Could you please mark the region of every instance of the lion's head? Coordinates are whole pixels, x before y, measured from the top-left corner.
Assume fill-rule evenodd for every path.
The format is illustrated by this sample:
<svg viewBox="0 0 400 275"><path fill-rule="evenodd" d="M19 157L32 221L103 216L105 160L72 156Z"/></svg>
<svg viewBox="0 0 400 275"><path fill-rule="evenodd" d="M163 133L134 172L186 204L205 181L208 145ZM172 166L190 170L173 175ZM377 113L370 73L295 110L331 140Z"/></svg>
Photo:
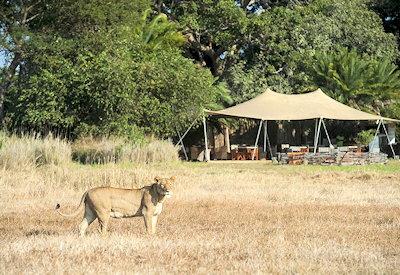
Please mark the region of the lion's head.
<svg viewBox="0 0 400 275"><path fill-rule="evenodd" d="M158 193L167 197L171 197L172 195L172 191L171 191L174 181L175 183L175 178L174 176L170 178L167 178L155 177L156 186L157 190Z"/></svg>

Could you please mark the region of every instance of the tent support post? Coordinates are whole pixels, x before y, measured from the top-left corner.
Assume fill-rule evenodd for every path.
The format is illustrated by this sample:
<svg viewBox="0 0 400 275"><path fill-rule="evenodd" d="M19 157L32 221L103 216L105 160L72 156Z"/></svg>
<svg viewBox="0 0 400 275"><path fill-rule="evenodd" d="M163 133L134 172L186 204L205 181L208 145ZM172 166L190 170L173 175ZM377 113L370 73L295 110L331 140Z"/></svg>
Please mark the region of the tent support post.
<svg viewBox="0 0 400 275"><path fill-rule="evenodd" d="M190 130L194 125L196 122L198 118L197 117L187 129L181 137L179 136L180 139L179 140L176 145L180 145L178 144L180 143L184 144L182 142L184 138ZM179 135L179 132L178 133Z"/></svg>
<svg viewBox="0 0 400 275"><path fill-rule="evenodd" d="M203 115L203 124L204 136L205 146L204 159L207 163L209 160L208 147L207 132L206 123L206 119Z"/></svg>
<svg viewBox="0 0 400 275"><path fill-rule="evenodd" d="M177 132L178 136L180 139L181 146L185 157L186 161L188 161L188 157L187 154L183 141L183 139L180 134L178 130Z"/></svg>
<svg viewBox="0 0 400 275"><path fill-rule="evenodd" d="M330 146L330 148L332 148L332 144L327 130L325 123L323 119L321 119L325 132Z"/></svg>
<svg viewBox="0 0 400 275"><path fill-rule="evenodd" d="M254 160L256 148L258 147L258 142L262 126L263 122L262 118L260 121L260 123L256 139L254 147L255 147L252 154L252 160Z"/></svg>
<svg viewBox="0 0 400 275"><path fill-rule="evenodd" d="M272 155L272 151L269 137L268 132L268 122L266 119L264 122L264 153L268 152L267 151L266 144L267 142L269 152L270 154L271 160L273 156Z"/></svg>
<svg viewBox="0 0 400 275"><path fill-rule="evenodd" d="M267 150L266 146L267 132L267 120L265 120L264 123L264 134L263 147L263 151L265 154Z"/></svg>
<svg viewBox="0 0 400 275"><path fill-rule="evenodd" d="M382 125L386 135L388 142L389 145L393 154L393 158L395 158L396 154L395 156L395 153L394 149L390 141L390 139L385 125L382 119Z"/></svg>
<svg viewBox="0 0 400 275"><path fill-rule="evenodd" d="M378 135L379 131L382 121L383 120L379 120L379 121L374 137L373 141L374 139L375 141L375 139ZM369 148L369 152L371 152L374 147L374 143L373 142L371 148Z"/></svg>
<svg viewBox="0 0 400 275"><path fill-rule="evenodd" d="M315 125L314 130L315 128L314 135L314 142L315 144L316 135L317 135L318 121L320 119L315 119Z"/></svg>
<svg viewBox="0 0 400 275"><path fill-rule="evenodd" d="M314 154L316 154L319 141L320 132L321 126L322 118L319 118L318 127L316 129L316 133L314 141Z"/></svg>

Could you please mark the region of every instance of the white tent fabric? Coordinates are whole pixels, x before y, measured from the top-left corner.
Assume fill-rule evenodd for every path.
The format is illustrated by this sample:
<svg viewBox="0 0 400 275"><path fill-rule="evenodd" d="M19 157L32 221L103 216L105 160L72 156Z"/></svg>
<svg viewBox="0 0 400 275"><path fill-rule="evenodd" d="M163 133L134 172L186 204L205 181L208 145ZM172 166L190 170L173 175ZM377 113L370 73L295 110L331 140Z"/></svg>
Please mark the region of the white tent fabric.
<svg viewBox="0 0 400 275"><path fill-rule="evenodd" d="M378 120L395 121L399 122L399 120L391 119L368 113L352 108L337 101L328 96L319 89L313 92L302 94L298 94L292 95L277 93L267 88L267 91L252 99L243 103L218 111L214 111L206 110L206 114L213 115L239 117L266 120L305 120L309 119L322 118L340 120Z"/></svg>

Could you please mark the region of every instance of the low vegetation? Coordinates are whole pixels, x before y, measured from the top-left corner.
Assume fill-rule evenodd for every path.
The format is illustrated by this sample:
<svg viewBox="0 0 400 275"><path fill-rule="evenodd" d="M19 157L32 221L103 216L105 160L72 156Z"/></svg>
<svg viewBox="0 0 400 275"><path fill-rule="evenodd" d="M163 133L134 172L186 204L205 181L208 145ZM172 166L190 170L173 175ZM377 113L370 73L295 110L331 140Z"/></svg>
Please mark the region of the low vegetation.
<svg viewBox="0 0 400 275"><path fill-rule="evenodd" d="M0 170L0 265L4 273L100 272L177 273L187 272L206 273L214 272L257 273L393 273L400 269L400 249L398 245L400 222L399 208L400 202L400 163L395 161L382 165L352 167L288 166L269 165L262 161L234 163L228 161L219 163L127 164L43 166L29 170ZM97 231L97 224L92 224L85 239L78 238L77 226L81 217L67 219L55 214L54 205L61 202L66 211L72 211L78 203L83 191L95 186L139 187L150 183L156 175L164 177L175 175L177 179L173 197L167 202L159 220L157 236L146 235L142 219L111 220L108 238L102 239Z"/></svg>
<svg viewBox="0 0 400 275"><path fill-rule="evenodd" d="M49 165L64 166L69 164L74 161L84 164L100 164L124 162L143 163L166 162L174 162L178 161L178 149L170 141L156 140L148 140L140 144L136 144L123 139L113 138L104 138L100 139L86 138L71 142L49 135L43 138L38 135L24 135L20 136L14 135L8 136L0 131L0 167L6 169L11 169L32 168L44 165Z"/></svg>
<svg viewBox="0 0 400 275"><path fill-rule="evenodd" d="M0 147L0 167L7 169L13 169L30 168L43 165L67 165L71 160L71 146L67 141L54 137L50 135L44 138L32 135L15 136L17 135L8 136L2 133L0 139L1 146Z"/></svg>
<svg viewBox="0 0 400 275"><path fill-rule="evenodd" d="M137 144L116 138L100 139L87 138L79 140L73 144L73 159L78 162L85 164L99 164L125 162L142 163L146 163L178 161L178 149L171 142L160 140L149 140L143 143Z"/></svg>

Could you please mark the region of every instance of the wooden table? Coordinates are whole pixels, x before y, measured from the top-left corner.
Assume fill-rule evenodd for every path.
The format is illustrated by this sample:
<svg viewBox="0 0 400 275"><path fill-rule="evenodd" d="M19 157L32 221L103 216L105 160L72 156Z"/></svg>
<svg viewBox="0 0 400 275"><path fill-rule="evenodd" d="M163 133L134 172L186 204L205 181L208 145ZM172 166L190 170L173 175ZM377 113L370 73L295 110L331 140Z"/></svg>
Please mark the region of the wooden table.
<svg viewBox="0 0 400 275"><path fill-rule="evenodd" d="M234 160L250 160L255 159L253 160L259 160L259 151L258 147L250 146L239 146L239 147L232 149L231 150L231 159ZM254 154L254 158L253 157Z"/></svg>

